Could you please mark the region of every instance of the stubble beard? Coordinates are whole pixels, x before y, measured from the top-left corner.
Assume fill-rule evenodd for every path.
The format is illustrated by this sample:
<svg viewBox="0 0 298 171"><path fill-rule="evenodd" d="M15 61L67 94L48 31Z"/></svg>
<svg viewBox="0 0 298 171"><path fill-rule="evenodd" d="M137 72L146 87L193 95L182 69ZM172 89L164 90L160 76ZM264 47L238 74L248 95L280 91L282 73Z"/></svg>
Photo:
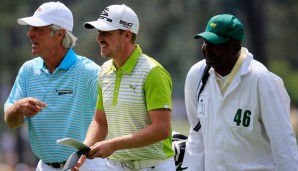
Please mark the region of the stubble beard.
<svg viewBox="0 0 298 171"><path fill-rule="evenodd" d="M111 59L110 55L105 54L102 52L100 52L101 56L105 59Z"/></svg>

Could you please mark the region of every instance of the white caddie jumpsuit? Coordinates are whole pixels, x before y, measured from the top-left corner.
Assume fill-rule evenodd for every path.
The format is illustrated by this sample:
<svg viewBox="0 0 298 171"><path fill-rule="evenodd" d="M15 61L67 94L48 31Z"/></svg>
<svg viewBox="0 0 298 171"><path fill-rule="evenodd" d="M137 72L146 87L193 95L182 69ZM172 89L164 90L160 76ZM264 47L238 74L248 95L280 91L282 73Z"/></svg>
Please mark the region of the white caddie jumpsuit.
<svg viewBox="0 0 298 171"><path fill-rule="evenodd" d="M185 97L186 109L191 128L188 140L186 146L186 150L183 165L188 167L188 171L284 171L298 171L298 161L296 137L291 125L290 118L290 99L283 84L282 79L267 70L265 66L253 59L253 57L245 47L241 49L247 55L223 97L216 81L215 74L213 68L209 70L210 75L203 91L198 100L198 86L205 64L204 60L197 63L191 68L187 75L185 85ZM198 132L193 130L200 120L201 128Z"/></svg>

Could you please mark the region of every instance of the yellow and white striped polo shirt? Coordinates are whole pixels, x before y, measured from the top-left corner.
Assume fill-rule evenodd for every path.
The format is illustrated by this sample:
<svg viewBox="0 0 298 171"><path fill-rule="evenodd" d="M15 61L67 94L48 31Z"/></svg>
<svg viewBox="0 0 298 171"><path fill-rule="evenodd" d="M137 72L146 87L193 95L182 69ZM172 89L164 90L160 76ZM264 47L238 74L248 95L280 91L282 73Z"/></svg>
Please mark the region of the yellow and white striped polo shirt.
<svg viewBox="0 0 298 171"><path fill-rule="evenodd" d="M114 65L112 60L107 61L102 65L99 80L99 92L98 96L97 109L105 111L108 124L108 139L130 134L139 131L151 123L151 120L148 111L155 109L161 109L163 108L172 109L172 102L171 98L172 90L172 81L168 72L156 61L152 58L142 53L141 48L136 44L136 48L132 54L123 66L117 70ZM109 158L116 161L146 160L151 159L165 159L170 157L174 154L171 143L171 136L167 139L144 147L120 150L113 153Z"/></svg>

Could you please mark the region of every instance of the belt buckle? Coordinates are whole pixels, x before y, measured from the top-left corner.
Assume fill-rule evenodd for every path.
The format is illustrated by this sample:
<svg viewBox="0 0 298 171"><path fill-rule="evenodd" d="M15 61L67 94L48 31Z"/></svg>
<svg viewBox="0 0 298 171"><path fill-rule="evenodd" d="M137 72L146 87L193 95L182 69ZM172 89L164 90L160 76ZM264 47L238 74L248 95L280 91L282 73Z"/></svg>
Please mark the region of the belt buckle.
<svg viewBox="0 0 298 171"><path fill-rule="evenodd" d="M65 162L57 162L53 163L48 163L49 166L53 168L57 168L55 169L59 168L62 168L64 166Z"/></svg>
<svg viewBox="0 0 298 171"><path fill-rule="evenodd" d="M131 169L137 169L135 170L141 169L141 168L138 161L123 161L125 162L121 162L121 166L124 167Z"/></svg>
<svg viewBox="0 0 298 171"><path fill-rule="evenodd" d="M138 169L143 169L143 167L139 161L135 160L133 161L131 161L134 168L135 169L140 170Z"/></svg>

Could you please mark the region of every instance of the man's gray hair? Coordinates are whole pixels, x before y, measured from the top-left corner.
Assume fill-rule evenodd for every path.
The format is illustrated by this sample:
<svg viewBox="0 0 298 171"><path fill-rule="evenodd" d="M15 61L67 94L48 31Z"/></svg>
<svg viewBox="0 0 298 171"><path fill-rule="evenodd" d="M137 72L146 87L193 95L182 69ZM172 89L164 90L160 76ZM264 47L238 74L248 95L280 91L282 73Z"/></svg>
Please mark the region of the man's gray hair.
<svg viewBox="0 0 298 171"><path fill-rule="evenodd" d="M73 33L65 29L66 32L64 37L62 41L62 43L63 47L67 48L71 48L75 46L76 45L77 37L76 37L72 34ZM62 29L63 29L62 27L52 24L51 27L52 30L51 35L55 35L53 34L57 32Z"/></svg>

